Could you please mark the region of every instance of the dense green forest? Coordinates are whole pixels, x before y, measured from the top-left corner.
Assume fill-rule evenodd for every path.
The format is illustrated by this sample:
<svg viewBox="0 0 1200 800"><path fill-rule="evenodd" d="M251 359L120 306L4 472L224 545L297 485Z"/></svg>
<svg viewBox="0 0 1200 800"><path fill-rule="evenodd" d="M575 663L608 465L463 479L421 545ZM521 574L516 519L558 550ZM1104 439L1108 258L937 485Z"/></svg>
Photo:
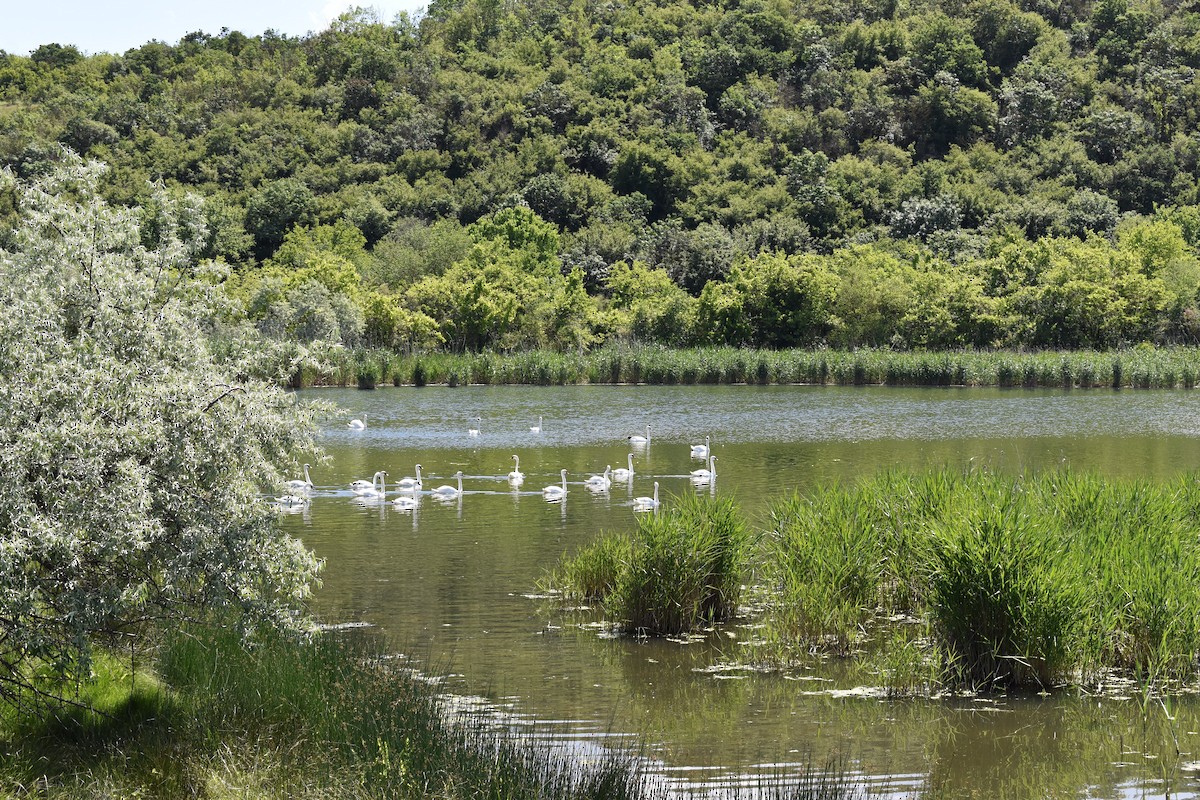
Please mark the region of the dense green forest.
<svg viewBox="0 0 1200 800"><path fill-rule="evenodd" d="M226 288L262 330L278 337L400 349L515 350L539 346L578 352L612 340L687 345L882 347L1092 347L1200 341L1200 81L1200 7L1147 0L974 0L968 3L798 0L441 0L419 18L378 19L369 11L348 12L324 32L300 36L193 33L174 44L151 42L122 54L85 55L68 44L47 43L28 55L0 53L0 164L26 179L44 171L65 146L109 165L102 191L113 202L153 211L152 182L205 197L209 224L205 257L228 263ZM11 197L0 196L0 247L18 223Z"/></svg>

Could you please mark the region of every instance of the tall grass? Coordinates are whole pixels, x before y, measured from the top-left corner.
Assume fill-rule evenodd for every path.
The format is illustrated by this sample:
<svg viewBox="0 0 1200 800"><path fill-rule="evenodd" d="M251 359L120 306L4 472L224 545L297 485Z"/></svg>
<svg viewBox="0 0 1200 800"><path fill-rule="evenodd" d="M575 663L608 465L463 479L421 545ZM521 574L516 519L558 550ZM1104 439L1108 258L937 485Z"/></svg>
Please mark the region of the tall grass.
<svg viewBox="0 0 1200 800"><path fill-rule="evenodd" d="M766 623L781 651L820 648L844 654L886 635L888 619L911 614L927 621L946 680L957 683L1048 686L1060 682L1095 680L1114 669L1132 673L1155 685L1194 678L1200 653L1200 495L1194 476L1163 482L1109 479L1063 471L1017 476L943 470L923 474L887 473L848 487L835 487L776 502L763 573L775 600Z"/></svg>
<svg viewBox="0 0 1200 800"><path fill-rule="evenodd" d="M1062 388L1194 388L1200 375L1200 350L1193 348L1129 348L1113 351L898 351L871 349L851 351L815 350L754 350L730 347L675 349L654 345L611 345L583 354L540 350L509 353L447 353L399 354L381 350L335 351L321 368L306 366L291 379L294 386L328 385L353 386L365 375L378 383L405 385L527 384L532 385L616 384L780 384L1031 387Z"/></svg>
<svg viewBox="0 0 1200 800"><path fill-rule="evenodd" d="M752 535L736 504L730 499L686 495L666 511L640 517L633 537L610 533L563 562L556 577L568 595L604 600L606 611L617 626L631 632L672 635L731 619L737 612L743 579L752 547Z"/></svg>

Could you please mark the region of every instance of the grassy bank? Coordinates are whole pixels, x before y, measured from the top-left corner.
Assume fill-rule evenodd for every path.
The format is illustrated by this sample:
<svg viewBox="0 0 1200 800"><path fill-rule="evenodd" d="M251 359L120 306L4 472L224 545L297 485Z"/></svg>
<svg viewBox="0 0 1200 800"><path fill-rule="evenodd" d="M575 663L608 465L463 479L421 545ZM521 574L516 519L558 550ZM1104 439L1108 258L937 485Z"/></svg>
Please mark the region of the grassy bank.
<svg viewBox="0 0 1200 800"><path fill-rule="evenodd" d="M925 473L887 473L851 486L834 486L775 502L758 553L763 644L753 657L779 665L806 659L815 651L857 658L874 667L882 683L897 692L921 692L937 686L1028 687L1099 683L1114 672L1137 678L1142 686L1159 691L1196 677L1200 642L1200 491L1193 476L1164 482L1108 479L1065 471L1019 476L942 470ZM567 593L605 597L605 610L618 625L631 616L622 593L636 586L642 604L692 605L693 584L660 565L654 571L658 581L644 586L630 581L642 553L655 551L647 531L661 524L642 522L632 539L608 536L566 560L558 575ZM706 509L696 507L689 516L673 515L682 530L664 550L685 563L683 542L703 541Z"/></svg>
<svg viewBox="0 0 1200 800"><path fill-rule="evenodd" d="M323 368L306 367L292 378L294 387L321 385L373 387L384 385L506 385L647 384L670 385L719 384L778 384L1099 388L1194 388L1200 378L1200 348L1132 348L1110 351L988 351L902 352L870 349L851 351L811 350L754 350L731 348L671 349L655 346L606 347L582 355L546 351L464 354L438 353L403 355L387 351L337 351Z"/></svg>
<svg viewBox="0 0 1200 800"><path fill-rule="evenodd" d="M656 798L667 793L642 775L636 757L620 753L584 762L567 753L551 752L480 718L448 722L444 697L435 684L414 676L360 635L324 635L309 642L268 639L247 650L233 634L204 630L168 636L153 663L131 671L127 656L100 658L94 681L80 688L79 702L95 710L61 706L49 715L34 715L7 708L1 717L0 796L52 798L282 798L472 798L562 800ZM814 770L799 782L773 793L780 798L843 798L867 796L848 784L842 770Z"/></svg>

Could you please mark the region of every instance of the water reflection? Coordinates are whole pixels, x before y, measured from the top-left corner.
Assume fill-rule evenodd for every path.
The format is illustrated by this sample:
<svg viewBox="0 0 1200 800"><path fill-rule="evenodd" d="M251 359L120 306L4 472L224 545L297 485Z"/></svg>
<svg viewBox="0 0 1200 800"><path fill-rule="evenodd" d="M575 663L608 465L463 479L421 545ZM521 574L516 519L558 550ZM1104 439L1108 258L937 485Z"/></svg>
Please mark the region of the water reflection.
<svg viewBox="0 0 1200 800"><path fill-rule="evenodd" d="M1170 712L1143 703L1069 695L1031 699L886 702L853 692L873 678L833 661L784 677L712 668L738 662L755 630L735 627L686 644L598 637L596 610L562 611L556 603L530 598L548 569L602 532L632 529L638 497L655 498L666 508L687 492L735 497L756 523L774 498L885 469L972 465L1006 470L1037 469L1062 463L1112 474L1165 476L1200 467L1200 394L1187 392L907 389L807 387L474 387L318 392L371 423L356 433L337 423L325 434L331 459L317 468L311 502L286 512L285 523L328 562L316 609L328 622L369 622L434 665L454 664L457 692L504 703L526 720L556 721L547 735L596 743L605 732L644 735L655 768L671 785L731 786L841 758L867 782L926 787L935 794L1025 797L1195 793L1200 710L1192 699L1178 700ZM463 493L438 501L425 492L412 494L413 508L353 500L349 480L384 470L403 475L419 462L425 488L463 476ZM697 431L706 432L721 476L706 483L692 480ZM585 478L600 463L636 470L600 492L583 491ZM549 504L540 487L561 486L567 469L566 495ZM634 444L627 437L652 425L653 443ZM464 422L478 417L481 435L468 438ZM518 462L525 481L508 482ZM540 434L528 430L540 414Z"/></svg>

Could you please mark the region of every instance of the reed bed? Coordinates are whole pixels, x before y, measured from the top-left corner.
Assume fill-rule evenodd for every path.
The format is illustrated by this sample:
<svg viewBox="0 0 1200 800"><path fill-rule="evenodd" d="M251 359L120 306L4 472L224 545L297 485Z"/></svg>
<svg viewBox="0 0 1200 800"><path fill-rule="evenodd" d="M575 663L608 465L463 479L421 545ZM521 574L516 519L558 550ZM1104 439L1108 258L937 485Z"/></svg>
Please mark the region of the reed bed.
<svg viewBox="0 0 1200 800"><path fill-rule="evenodd" d="M607 534L572 557L565 558L552 581L568 596L602 601L611 620L622 630L642 634L676 635L730 619L737 613L742 583L753 545L752 535L736 504L730 499L686 495L663 512L641 516L632 538L621 534Z"/></svg>
<svg viewBox="0 0 1200 800"><path fill-rule="evenodd" d="M0 786L40 798L180 797L330 800L337 798L492 798L496 800L657 800L671 796L666 786L644 775L638 754L611 752L582 759L568 748L553 751L485 714L452 713L438 685L406 670L360 633L324 634L304 643L267 635L248 648L230 631L205 628L170 632L163 640L152 672L111 654L98 659L96 681L79 688L79 706L61 706L52 717L23 716L10 707L0 713L5 745L0 750ZM755 795L786 800L866 798L871 793L851 783L844 765L831 763L765 786Z"/></svg>
<svg viewBox="0 0 1200 800"><path fill-rule="evenodd" d="M1130 348L1112 351L984 351L904 352L876 349L849 351L817 350L753 350L729 347L673 349L655 345L606 346L587 353L564 353L552 351L399 354L384 350L335 350L320 366L306 365L292 377L292 386L332 385L371 388L377 385L507 385L645 384L666 385L727 384L760 384L1035 387L1042 388L1194 388L1200 378L1200 348Z"/></svg>
<svg viewBox="0 0 1200 800"><path fill-rule="evenodd" d="M908 625L915 635L929 633L944 680L952 684L1046 687L1067 682L1098 682L1113 670L1139 676L1146 685L1162 686L1196 677L1200 640L1200 494L1193 476L1166 482L1109 479L1066 471L1017 476L943 470L926 473L887 473L848 487L834 487L775 503L763 570L773 598L766 622L779 653L824 649L841 654L858 652L895 634L888 622L907 616L926 625ZM890 648L909 661L913 649L893 640Z"/></svg>

